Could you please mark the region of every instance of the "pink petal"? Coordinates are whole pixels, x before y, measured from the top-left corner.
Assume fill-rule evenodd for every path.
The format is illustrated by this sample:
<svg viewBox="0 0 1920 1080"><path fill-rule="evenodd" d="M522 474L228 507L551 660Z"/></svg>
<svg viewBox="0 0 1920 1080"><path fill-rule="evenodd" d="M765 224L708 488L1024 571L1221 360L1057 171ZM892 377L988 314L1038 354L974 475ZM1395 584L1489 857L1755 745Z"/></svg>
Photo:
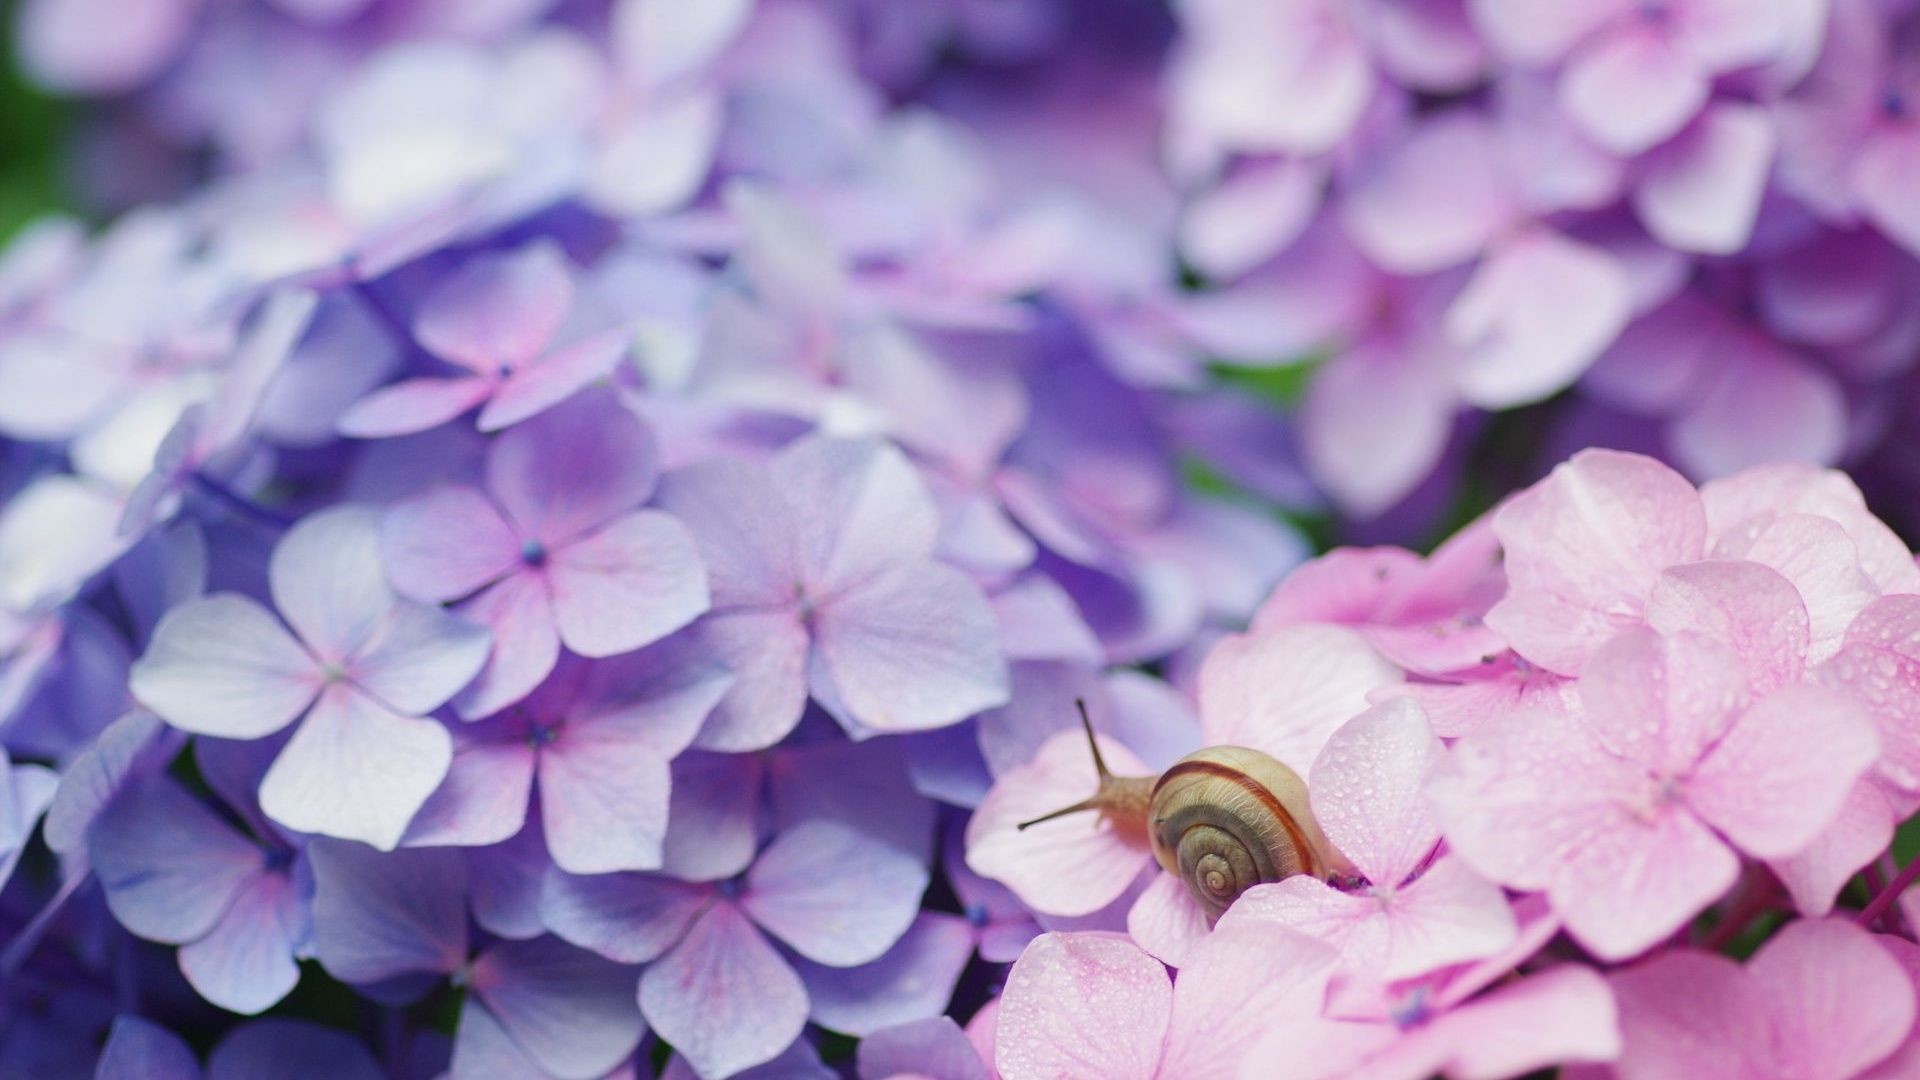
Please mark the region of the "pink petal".
<svg viewBox="0 0 1920 1080"><path fill-rule="evenodd" d="M806 992L798 977L747 918L729 903L718 903L696 922L680 945L646 969L640 980L639 1001L648 1023L706 1076L727 1076L775 1057L799 1035L805 1026L808 1010Z"/></svg>
<svg viewBox="0 0 1920 1080"><path fill-rule="evenodd" d="M607 656L640 648L682 627L707 610L709 602L705 570L691 535L672 517L660 511L637 511L618 518L599 529L552 551L548 572L554 616L561 639L575 652L588 657Z"/></svg>
<svg viewBox="0 0 1920 1080"><path fill-rule="evenodd" d="M435 378L411 378L375 391L354 403L341 413L334 425L339 434L349 438L378 439L424 432L452 420L489 399L495 391L496 381L490 377Z"/></svg>
<svg viewBox="0 0 1920 1080"><path fill-rule="evenodd" d="M391 507L383 517L380 541L389 579L400 594L420 601L441 602L463 598L519 566L522 544L493 503L475 488L440 485Z"/></svg>
<svg viewBox="0 0 1920 1080"><path fill-rule="evenodd" d="M1416 880L1381 903L1391 949L1379 973L1384 980L1410 978L1464 962L1491 956L1515 942L1518 930L1513 911L1501 889L1471 870L1459 858L1441 857Z"/></svg>
<svg viewBox="0 0 1920 1080"><path fill-rule="evenodd" d="M1160 1077L1227 1076L1248 1060L1249 1051L1269 1031L1303 1014L1317 1015L1324 998L1327 978L1333 969L1337 954L1324 944L1274 924L1255 921L1224 923L1194 951L1176 982Z"/></svg>
<svg viewBox="0 0 1920 1080"><path fill-rule="evenodd" d="M1576 717L1540 712L1498 717L1455 745L1428 785L1435 811L1454 853L1480 873L1516 889L1545 889L1573 935L1597 955L1616 959L1634 955L1668 935L1731 887L1740 867L1736 856L1684 809L1656 804L1656 786L1642 767L1616 759L1593 740Z"/></svg>
<svg viewBox="0 0 1920 1080"><path fill-rule="evenodd" d="M1494 528L1503 543L1510 591L1486 616L1486 621L1530 661L1562 674L1578 674L1590 653L1622 627L1638 621L1646 597L1664 568L1701 558L1706 544L1706 516L1692 485L1664 465L1639 455L1588 449L1559 467L1545 480L1510 500L1494 516Z"/></svg>
<svg viewBox="0 0 1920 1080"><path fill-rule="evenodd" d="M1209 745L1238 745L1266 752L1304 777L1329 736L1342 724L1366 710L1369 692L1401 681L1401 671L1378 656L1359 634L1345 628L1298 624L1265 633L1228 637L1213 647L1199 674L1199 695L1203 741Z"/></svg>
<svg viewBox="0 0 1920 1080"><path fill-rule="evenodd" d="M1574 57L1561 81L1561 102L1572 120L1600 146L1621 156L1636 156L1675 134L1706 102L1710 93L1707 79L1689 56L1685 56L1660 34L1636 29L1622 29L1597 40Z"/></svg>
<svg viewBox="0 0 1920 1080"><path fill-rule="evenodd" d="M1831 374L1785 349L1756 340L1737 364L1729 365L1693 408L1681 416L1669 436L1676 460L1697 475L1723 476L1753 465L1785 460L1819 464L1836 463L1846 446L1848 410L1841 388Z"/></svg>
<svg viewBox="0 0 1920 1080"><path fill-rule="evenodd" d="M468 262L426 297L414 322L414 333L421 346L443 359L486 374L506 365L517 367L534 359L558 331L572 306L573 288L568 261L557 246L539 243L509 254L484 256Z"/></svg>
<svg viewBox="0 0 1920 1080"><path fill-rule="evenodd" d="M1346 893L1310 876L1298 875L1277 882L1257 885L1242 895L1222 918L1220 926L1243 921L1264 921L1295 930L1339 950L1344 967L1370 978L1385 978L1383 973L1392 949L1391 932L1381 900L1363 893Z"/></svg>
<svg viewBox="0 0 1920 1080"><path fill-rule="evenodd" d="M1688 635L1665 637L1645 627L1626 630L1596 652L1577 688L1587 731L1611 753L1658 776L1685 775L1729 730L1750 697L1743 665L1734 654L1707 639Z"/></svg>
<svg viewBox="0 0 1920 1080"><path fill-rule="evenodd" d="M1142 826L1126 827L1092 813L1074 814L1018 831L1015 825L1079 801L1094 793L1096 776L1083 734L1067 730L1046 742L1032 761L1002 776L974 813L967 828L967 865L976 873L1005 884L1034 909L1059 915L1084 915L1100 909L1121 895L1152 861ZM1145 769L1123 745L1102 739L1102 755L1118 775L1145 775Z"/></svg>
<svg viewBox="0 0 1920 1080"><path fill-rule="evenodd" d="M1869 220L1910 252L1920 253L1920 194L1915 191L1911 179L1920 169L1920 130L1908 124L1886 128L1868 139L1853 163L1852 182L1853 194Z"/></svg>
<svg viewBox="0 0 1920 1080"><path fill-rule="evenodd" d="M1210 929L1206 911L1194 898L1178 875L1162 873L1156 875L1128 910L1126 921L1127 932L1135 942L1158 959L1174 967L1183 966L1194 947L1207 937Z"/></svg>
<svg viewBox="0 0 1920 1080"><path fill-rule="evenodd" d="M1809 639L1804 653L1809 664L1827 660L1840 650L1848 628L1876 594L1877 590L1861 569L1854 542L1835 520L1804 513L1782 513L1749 520L1741 529L1720 539L1713 550L1716 555L1765 565L1789 581L1806 609Z"/></svg>
<svg viewBox="0 0 1920 1080"><path fill-rule="evenodd" d="M478 418L477 425L482 432L498 431L523 421L566 400L595 382L610 375L630 347L631 331L620 330L594 336L568 346L515 371L504 379Z"/></svg>
<svg viewBox="0 0 1920 1080"><path fill-rule="evenodd" d="M306 709L319 688L318 665L270 613L255 602L237 594L225 593L184 602L167 612L156 627L146 653L130 668L129 689L139 701L182 730L231 738L259 738L280 729Z"/></svg>
<svg viewBox="0 0 1920 1080"><path fill-rule="evenodd" d="M1179 245L1182 253L1200 271L1215 279L1234 279L1289 246L1308 225L1321 202L1326 173L1324 165L1311 159L1275 158L1251 162L1192 200L1180 223Z"/></svg>
<svg viewBox="0 0 1920 1080"><path fill-rule="evenodd" d="M1616 975L1611 979L1618 1000L1623 1046L1617 1069L1623 1077L1649 1080L1659 1077L1713 1074L1731 1068L1759 1075L1769 1071L1760 1058L1769 1051L1764 1040L1754 1039L1764 1021L1765 999L1736 963L1721 956L1692 951L1674 951Z"/></svg>
<svg viewBox="0 0 1920 1080"><path fill-rule="evenodd" d="M235 1012L253 1016L273 1006L295 987L299 977L294 950L304 946L307 932L305 907L291 880L283 874L262 873L242 892L219 922L205 937L181 947L177 958L182 972L198 993L214 1005Z"/></svg>
<svg viewBox="0 0 1920 1080"><path fill-rule="evenodd" d="M503 579L458 607L459 615L489 627L494 647L486 665L454 702L460 716L469 719L489 715L528 696L552 670L559 657L560 647L546 583L538 573L517 573Z"/></svg>
<svg viewBox="0 0 1920 1080"><path fill-rule="evenodd" d="M740 905L757 923L807 958L830 966L843 967L872 962L893 945L911 924L929 878L927 867L917 858L834 821L808 820L785 831L763 850L750 871Z"/></svg>
<svg viewBox="0 0 1920 1080"><path fill-rule="evenodd" d="M1164 966L1123 938L1105 934L1054 934L1038 937L1010 971L997 1016L994 1065L1005 1080L1027 1080L1063 1076L1096 1076L1118 1080L1156 1077L1173 1005L1173 994Z"/></svg>
<svg viewBox="0 0 1920 1080"><path fill-rule="evenodd" d="M1816 681L1847 694L1870 712L1880 733L1882 755L1875 773L1906 791L1920 790L1920 693L1920 660L1910 644L1906 652L1879 642L1869 631L1892 608L1920 611L1920 603L1909 597L1885 597L1868 608L1858 620L1846 646L1815 674Z"/></svg>
<svg viewBox="0 0 1920 1080"><path fill-rule="evenodd" d="M1745 248L1752 233L1773 161L1774 143L1772 120L1761 107L1728 103L1708 109L1690 130L1651 154L1634 195L1635 210L1655 238L1679 250L1704 254L1731 254Z"/></svg>
<svg viewBox="0 0 1920 1080"><path fill-rule="evenodd" d="M355 651L391 609L396 598L385 577L379 544L379 515L370 507L347 504L307 516L286 533L274 549L269 566L270 584L275 606L304 643L323 662L340 663Z"/></svg>
<svg viewBox="0 0 1920 1080"><path fill-rule="evenodd" d="M1590 33L1618 15L1626 6L1623 0L1603 0L1597 3L1573 5L1544 5L1525 0L1467 0L1475 25L1493 47L1507 58L1532 66L1546 66L1557 60Z"/></svg>
<svg viewBox="0 0 1920 1080"><path fill-rule="evenodd" d="M1574 964L1563 964L1521 979L1442 1016L1368 1062L1369 1075L1417 1080L1439 1073L1464 1080L1517 1076L1559 1065L1612 1062L1622 1048L1614 999L1605 981L1593 970Z"/></svg>
<svg viewBox="0 0 1920 1080"><path fill-rule="evenodd" d="M1772 938L1752 957L1747 969L1769 1023L1772 1051L1780 1067L1814 1075L1850 1076L1887 1056L1904 1041L1916 1018L1914 986L1900 962L1849 919L1793 921Z"/></svg>
<svg viewBox="0 0 1920 1080"><path fill-rule="evenodd" d="M1871 513L1854 482L1838 470L1817 468L1801 463L1783 462L1756 467L1703 485L1700 494L1706 506L1711 536L1720 544L1735 531L1750 528L1755 518L1773 514L1804 513L1830 518L1842 526L1855 544L1861 566L1881 592L1920 592L1920 567L1916 566L1913 554L1893 531Z"/></svg>
<svg viewBox="0 0 1920 1080"><path fill-rule="evenodd" d="M993 612L978 589L962 572L931 561L886 569L839 594L815 611L814 695L849 729L879 732L921 730L945 726L1008 701L1009 685Z"/></svg>
<svg viewBox="0 0 1920 1080"><path fill-rule="evenodd" d="M1418 704L1407 698L1392 698L1370 708L1332 732L1307 776L1313 815L1328 839L1379 889L1390 890L1399 886L1432 852L1441 835L1428 810L1422 786L1429 771L1445 754Z"/></svg>
<svg viewBox="0 0 1920 1080"><path fill-rule="evenodd" d="M396 846L413 816L445 777L451 761L451 740L438 721L413 719L390 712L364 694L337 685L324 692L262 780L259 798L263 812L288 829L358 840L387 852Z"/></svg>
<svg viewBox="0 0 1920 1080"><path fill-rule="evenodd" d="M1803 914L1818 917L1832 912L1837 896L1855 874L1886 851L1893 838L1898 815L1878 785L1869 779L1855 782L1839 812L1810 844L1792 857L1770 860L1768 864L1794 900L1795 907Z"/></svg>
<svg viewBox="0 0 1920 1080"><path fill-rule="evenodd" d="M1784 858L1803 850L1838 814L1854 782L1870 769L1878 756L1878 739L1869 717L1851 699L1822 687L1800 684L1779 691L1755 703L1705 757L1687 786L1687 803L1741 848L1763 858Z"/></svg>
<svg viewBox="0 0 1920 1080"><path fill-rule="evenodd" d="M1761 563L1742 560L1711 560L1674 567L1662 573L1646 603L1647 624L1665 636L1687 631L1726 646L1743 662L1750 692L1758 696L1800 680L1806 664L1809 641L1807 609L1793 583Z"/></svg>
<svg viewBox="0 0 1920 1080"><path fill-rule="evenodd" d="M1495 247L1446 313L1447 337L1466 355L1458 386L1465 400L1489 409L1534 402L1567 387L1613 343L1632 316L1631 282L1620 261L1604 250L1542 228L1528 231Z"/></svg>
<svg viewBox="0 0 1920 1080"><path fill-rule="evenodd" d="M1382 267L1403 274L1429 273L1470 260L1522 213L1518 195L1503 166L1505 160L1491 121L1475 110L1457 109L1427 119L1404 141L1381 158L1361 166L1342 206L1343 220L1357 245Z"/></svg>
<svg viewBox="0 0 1920 1080"><path fill-rule="evenodd" d="M577 396L499 435L489 450L486 465L486 486L519 532L553 549L645 501L654 489L658 454L651 432L611 392L593 391Z"/></svg>

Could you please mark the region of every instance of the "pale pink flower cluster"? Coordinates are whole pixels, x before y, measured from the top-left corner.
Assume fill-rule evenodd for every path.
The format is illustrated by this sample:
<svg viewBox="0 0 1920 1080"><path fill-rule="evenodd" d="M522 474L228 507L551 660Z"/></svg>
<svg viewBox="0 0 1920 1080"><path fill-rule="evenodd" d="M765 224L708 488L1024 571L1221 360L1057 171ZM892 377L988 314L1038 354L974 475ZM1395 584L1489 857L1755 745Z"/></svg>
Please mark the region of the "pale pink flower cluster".
<svg viewBox="0 0 1920 1080"><path fill-rule="evenodd" d="M1558 1064L1620 1077L1909 1075L1920 1059L1914 1004L1920 947L1894 898L1912 875L1885 882L1895 824L1920 807L1920 567L1843 474L1793 464L1754 468L1698 488L1659 461L1596 449L1579 454L1424 560L1400 549L1342 549L1306 565L1275 590L1247 633L1220 641L1194 677L1199 717L1193 745L1236 744L1266 752L1305 778L1314 818L1354 871L1254 885L1212 924L1178 878L1157 868L1142 834L1100 814L1067 815L1020 831L1015 824L1087 796L1095 773L1082 735L1061 733L997 781L969 827L967 862L1056 924L1017 961L998 1004L968 1032L1001 1076L1203 1076L1295 1076L1507 1077ZM1097 737L1114 773L1164 768L1164 747L1132 748L1115 724ZM1717 951L1757 935L1787 918L1744 967ZM1859 912L1842 895L1863 870L1873 899Z"/></svg>

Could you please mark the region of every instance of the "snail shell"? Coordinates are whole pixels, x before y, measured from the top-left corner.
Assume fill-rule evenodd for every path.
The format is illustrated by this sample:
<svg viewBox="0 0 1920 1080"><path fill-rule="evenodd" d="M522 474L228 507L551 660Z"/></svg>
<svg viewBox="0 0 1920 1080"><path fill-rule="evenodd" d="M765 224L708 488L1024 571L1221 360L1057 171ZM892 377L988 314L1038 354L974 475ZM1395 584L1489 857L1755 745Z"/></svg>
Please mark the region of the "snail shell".
<svg viewBox="0 0 1920 1080"><path fill-rule="evenodd" d="M1291 769L1264 753L1241 747L1217 746L1196 751L1171 767L1155 782L1149 804L1148 836L1156 859L1163 869L1179 877L1212 921L1244 892L1255 885L1304 873L1323 878L1345 863L1332 850L1309 810L1305 783Z"/></svg>
<svg viewBox="0 0 1920 1080"><path fill-rule="evenodd" d="M1205 910L1210 924L1250 887L1303 873L1321 878L1353 868L1328 842L1310 811L1305 784L1293 770L1261 751L1226 745L1204 748L1182 759L1157 778L1113 775L1105 764L1083 701L1077 703L1097 774L1098 788L1089 798L1017 825L1022 829L1080 811L1096 810L1116 828L1135 830L1145 827L1155 859L1166 872L1176 875Z"/></svg>

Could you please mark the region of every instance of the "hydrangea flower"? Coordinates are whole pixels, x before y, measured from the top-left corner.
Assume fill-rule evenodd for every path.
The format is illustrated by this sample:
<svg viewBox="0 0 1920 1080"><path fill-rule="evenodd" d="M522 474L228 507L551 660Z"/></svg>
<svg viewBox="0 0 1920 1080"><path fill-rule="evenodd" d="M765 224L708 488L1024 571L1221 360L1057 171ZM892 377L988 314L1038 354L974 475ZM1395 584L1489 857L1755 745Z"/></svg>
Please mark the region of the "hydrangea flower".
<svg viewBox="0 0 1920 1080"><path fill-rule="evenodd" d="M169 723L192 733L229 738L262 738L299 721L293 735L260 782L260 806L270 818L289 829L355 838L390 849L398 842L412 816L444 777L451 758L451 740L439 721L422 717L467 685L485 663L491 642L485 628L396 596L387 584L380 557L378 514L369 508L347 506L314 514L289 531L274 548L270 571L271 594L285 624L259 602L237 593L219 593L180 604L163 617L129 679L135 696Z"/></svg>
<svg viewBox="0 0 1920 1080"><path fill-rule="evenodd" d="M688 530L668 514L640 508L652 496L658 476L654 442L642 422L606 393L589 393L513 428L488 447L484 491L467 486L437 486L389 509L380 526L380 557L395 588L404 596L427 602L461 601L460 613L491 628L497 647L480 677L456 702L457 711L469 718L487 715L524 698L555 667L562 645L582 656L602 657L637 649L686 625L708 608L707 576Z"/></svg>

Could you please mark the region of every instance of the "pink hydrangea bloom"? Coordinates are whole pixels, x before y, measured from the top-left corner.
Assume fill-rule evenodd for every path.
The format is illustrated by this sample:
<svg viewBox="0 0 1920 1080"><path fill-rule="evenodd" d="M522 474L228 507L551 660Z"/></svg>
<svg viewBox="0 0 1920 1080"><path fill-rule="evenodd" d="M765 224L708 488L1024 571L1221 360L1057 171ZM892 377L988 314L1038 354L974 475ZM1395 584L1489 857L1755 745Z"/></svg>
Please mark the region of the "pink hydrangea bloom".
<svg viewBox="0 0 1920 1080"><path fill-rule="evenodd" d="M1916 1014L1910 943L1878 938L1840 919L1794 921L1767 941L1744 967L1723 956L1691 950L1670 951L1611 977L1619 1003L1623 1043L1614 1074L1625 1080L1691 1075L1795 1075L1836 1077L1898 1075L1867 1072L1907 1042Z"/></svg>
<svg viewBox="0 0 1920 1080"><path fill-rule="evenodd" d="M1754 687L1737 655L1689 632L1666 636L1636 627L1623 632L1595 654L1579 685L1580 708L1570 712L1516 713L1491 721L1455 745L1429 784L1435 810L1452 849L1473 868L1515 889L1544 890L1576 939L1602 958L1627 958L1659 942L1732 887L1739 870L1738 850L1763 858L1787 858L1806 848L1839 812L1850 788L1876 761L1879 740L1866 712L1845 695L1805 683L1764 691Z"/></svg>

